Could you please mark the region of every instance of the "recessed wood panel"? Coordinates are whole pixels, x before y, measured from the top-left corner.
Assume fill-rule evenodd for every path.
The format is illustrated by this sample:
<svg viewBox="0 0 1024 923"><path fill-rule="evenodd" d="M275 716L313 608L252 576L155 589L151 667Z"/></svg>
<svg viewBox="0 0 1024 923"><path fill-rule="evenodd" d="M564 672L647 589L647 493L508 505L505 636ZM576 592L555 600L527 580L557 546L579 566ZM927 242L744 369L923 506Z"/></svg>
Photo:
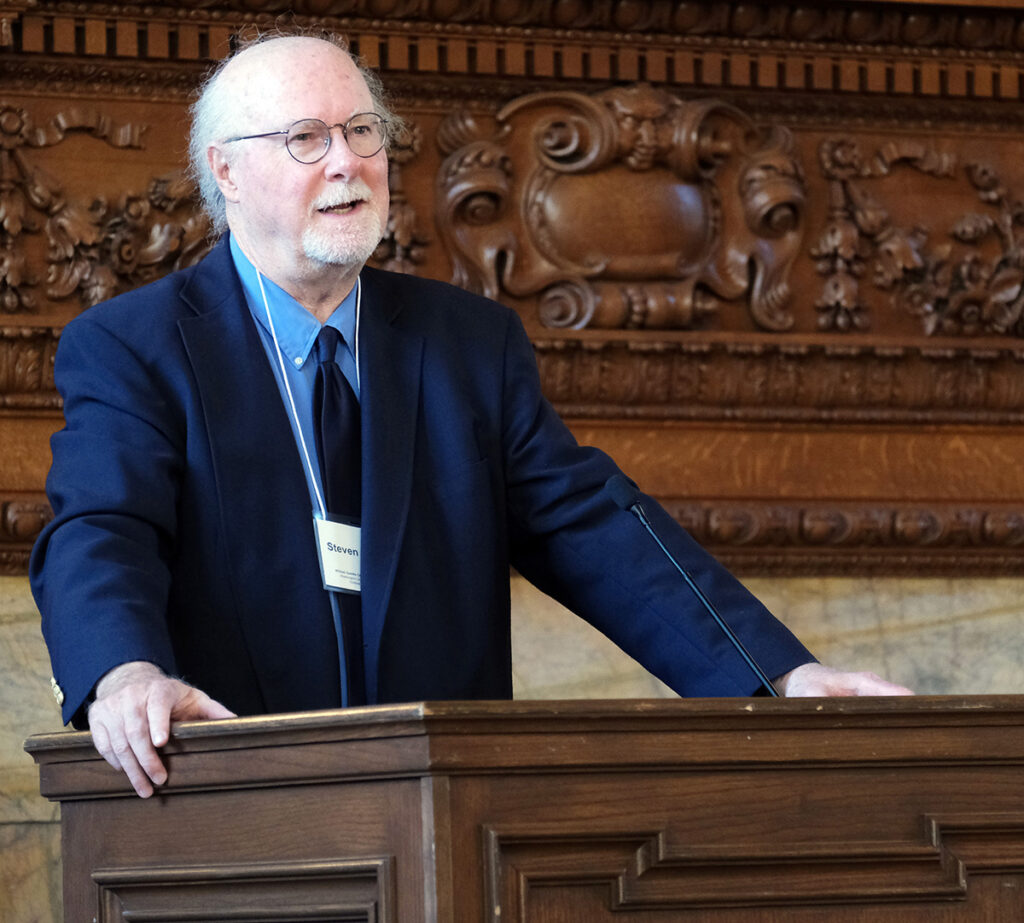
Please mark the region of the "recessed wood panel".
<svg viewBox="0 0 1024 923"><path fill-rule="evenodd" d="M91 876L98 888L101 923L142 920L152 923L181 923L185 920L200 920L218 923L243 920L276 923L283 921L335 921L339 923L383 923L396 920L393 910L393 868L390 859L369 862L329 860L292 863L271 862L249 865L219 864L191 867L107 868L94 870Z"/></svg>

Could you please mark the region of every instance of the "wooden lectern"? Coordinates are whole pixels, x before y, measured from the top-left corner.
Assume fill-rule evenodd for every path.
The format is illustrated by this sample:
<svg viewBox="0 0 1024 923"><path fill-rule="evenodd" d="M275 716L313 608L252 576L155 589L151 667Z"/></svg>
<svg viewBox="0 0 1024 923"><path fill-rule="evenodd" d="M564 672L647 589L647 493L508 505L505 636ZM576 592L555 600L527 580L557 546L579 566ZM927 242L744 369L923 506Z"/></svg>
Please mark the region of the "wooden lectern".
<svg viewBox="0 0 1024 923"><path fill-rule="evenodd" d="M608 923L854 921L1014 921L1024 919L1024 698L965 698L467 703L429 703L181 724L166 749L170 779L159 795L144 802L95 753L86 734L66 732L32 737L26 747L40 766L42 794L62 804L66 923L171 923L339 921L406 923Z"/></svg>

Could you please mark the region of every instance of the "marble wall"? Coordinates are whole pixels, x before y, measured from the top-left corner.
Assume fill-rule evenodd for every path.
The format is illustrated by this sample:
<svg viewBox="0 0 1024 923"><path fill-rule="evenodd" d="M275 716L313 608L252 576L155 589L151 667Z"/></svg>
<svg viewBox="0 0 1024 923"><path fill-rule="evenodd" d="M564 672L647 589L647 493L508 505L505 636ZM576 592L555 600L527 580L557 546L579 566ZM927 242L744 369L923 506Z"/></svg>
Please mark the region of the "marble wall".
<svg viewBox="0 0 1024 923"><path fill-rule="evenodd" d="M24 739L33 733L57 730L61 725L59 710L49 690L49 661L40 635L38 615L25 578L0 577L0 920L7 923L53 923L60 920L60 865L59 808L39 796L38 775L33 761L23 750Z"/></svg>
<svg viewBox="0 0 1024 923"><path fill-rule="evenodd" d="M1024 692L1024 580L1015 578L958 580L954 579L749 579L744 582L824 663L847 669L871 670L922 694L987 694ZM636 697L673 694L589 626L519 579L513 581L516 696L522 698Z"/></svg>
<svg viewBox="0 0 1024 923"><path fill-rule="evenodd" d="M748 580L748 585L825 662L846 668L869 669L928 694L1018 693L1024 690L1024 579L827 579ZM56 809L39 796L35 766L21 748L26 735L58 728L59 716L50 694L48 661L38 630L38 617L24 578L0 577L0 794L0 919L5 923L58 923L61 919L59 893L59 832ZM515 681L518 698L622 698L670 696L670 691L581 621L518 578L513 580Z"/></svg>

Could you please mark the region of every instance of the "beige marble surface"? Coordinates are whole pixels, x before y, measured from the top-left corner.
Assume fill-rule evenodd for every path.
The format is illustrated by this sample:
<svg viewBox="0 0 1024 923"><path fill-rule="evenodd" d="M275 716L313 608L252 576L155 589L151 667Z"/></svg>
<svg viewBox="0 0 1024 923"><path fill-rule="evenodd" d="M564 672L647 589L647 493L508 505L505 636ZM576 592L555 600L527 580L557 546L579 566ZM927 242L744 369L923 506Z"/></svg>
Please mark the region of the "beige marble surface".
<svg viewBox="0 0 1024 923"><path fill-rule="evenodd" d="M33 760L23 751L23 741L32 733L60 729L60 713L50 692L50 666L39 628L39 617L26 581L20 578L0 577L0 676L4 677L0 685L0 776L3 780L0 796L0 823L52 820L55 811L38 797L38 778Z"/></svg>
<svg viewBox="0 0 1024 923"><path fill-rule="evenodd" d="M5 923L60 923L63 917L60 901L60 829L57 823L0 823L0 919Z"/></svg>
<svg viewBox="0 0 1024 923"><path fill-rule="evenodd" d="M971 580L923 579L828 579L748 580L748 585L824 661L844 668L872 670L927 694L1024 693L1024 579ZM38 618L25 578L0 578L0 791L0 922L5 923L59 923L59 832L56 808L39 796L35 765L21 747L27 735L59 728L59 714L49 692L49 665L38 627ZM512 580L515 689L518 698L622 698L671 696L671 692L597 632L517 577Z"/></svg>
<svg viewBox="0 0 1024 923"><path fill-rule="evenodd" d="M924 694L1024 694L1024 579L839 579L833 578L784 581L747 581L749 585L819 658L835 666L872 670Z"/></svg>
<svg viewBox="0 0 1024 923"><path fill-rule="evenodd" d="M821 579L747 580L747 585L822 661L843 669L871 670L924 694L1024 693L1024 579ZM517 698L587 698L660 696L673 694L595 630L517 577L513 579L515 688Z"/></svg>
<svg viewBox="0 0 1024 923"><path fill-rule="evenodd" d="M49 690L50 665L39 629L39 618L25 578L0 577L0 756L0 919L5 923L55 923L60 920L59 809L39 795L38 775L33 760L23 750L24 739L33 733L55 730L61 727L59 712Z"/></svg>

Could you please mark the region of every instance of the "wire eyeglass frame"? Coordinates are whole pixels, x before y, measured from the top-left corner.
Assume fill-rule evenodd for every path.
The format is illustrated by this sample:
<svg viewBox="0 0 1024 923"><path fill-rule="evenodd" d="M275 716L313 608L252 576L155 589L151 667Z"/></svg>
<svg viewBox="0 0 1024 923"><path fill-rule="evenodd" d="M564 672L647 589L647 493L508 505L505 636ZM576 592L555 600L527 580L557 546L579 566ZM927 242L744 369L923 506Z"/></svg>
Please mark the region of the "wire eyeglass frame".
<svg viewBox="0 0 1024 923"><path fill-rule="evenodd" d="M354 114L347 122L330 125L320 119L310 118L297 120L286 129L282 130L228 138L222 143L228 143L284 135L286 148L290 156L299 163L312 164L322 160L331 147L333 128L340 128L346 143L354 155L366 159L373 157L383 149L387 141L387 120L373 111ZM314 145L312 150L307 153L301 148L301 144ZM372 150L363 143L363 139L371 142ZM303 138L303 134L312 134L311 138ZM379 132L379 139L373 136ZM358 133L365 130L366 134ZM303 131L302 126L308 127Z"/></svg>

